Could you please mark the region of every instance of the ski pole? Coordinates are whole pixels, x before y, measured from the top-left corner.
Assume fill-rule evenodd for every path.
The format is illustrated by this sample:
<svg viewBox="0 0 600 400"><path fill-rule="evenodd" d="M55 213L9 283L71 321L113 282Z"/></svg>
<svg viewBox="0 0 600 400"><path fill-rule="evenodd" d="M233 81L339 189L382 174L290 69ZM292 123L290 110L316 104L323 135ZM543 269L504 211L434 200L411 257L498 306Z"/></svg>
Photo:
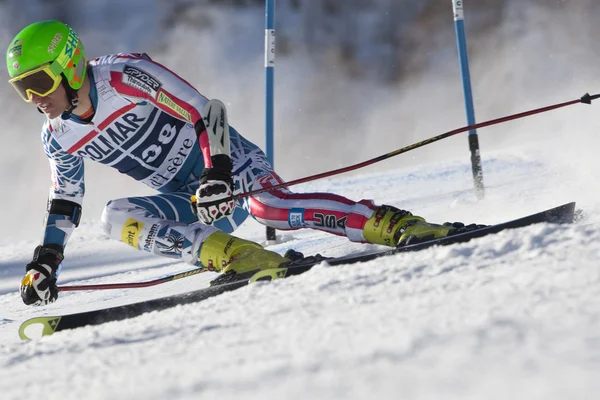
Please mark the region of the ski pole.
<svg viewBox="0 0 600 400"><path fill-rule="evenodd" d="M120 283L104 284L77 285L61 286L58 288L60 292L71 291L96 290L125 289L130 288L140 288L152 286L196 275L208 271L205 267L202 267L194 269L188 271L165 276L154 280L141 282Z"/></svg>
<svg viewBox="0 0 600 400"><path fill-rule="evenodd" d="M530 116L579 103L590 104L594 100L600 98L600 94L592 95L586 94L578 99L562 103L560 103L507 116L470 125L447 132L382 155L374 158L354 165L325 172L279 184L239 194L233 197L236 200L265 192L295 185L339 174L359 169L421 147L455 135L464 132Z"/></svg>

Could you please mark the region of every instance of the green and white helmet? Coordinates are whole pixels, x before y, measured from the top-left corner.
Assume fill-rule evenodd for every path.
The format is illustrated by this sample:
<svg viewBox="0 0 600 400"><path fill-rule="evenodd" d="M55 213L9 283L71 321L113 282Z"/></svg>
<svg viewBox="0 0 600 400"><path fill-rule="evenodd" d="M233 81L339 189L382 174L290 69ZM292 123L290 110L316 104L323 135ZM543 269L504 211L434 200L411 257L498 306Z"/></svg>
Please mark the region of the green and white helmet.
<svg viewBox="0 0 600 400"><path fill-rule="evenodd" d="M87 68L87 64L84 47L75 31L67 25L59 21L51 20L34 23L28 26L16 35L8 47L6 58L8 71L11 78L9 81L26 101L31 101L31 93L45 97L58 88L63 78L68 86L74 91L79 90L83 83Z"/></svg>

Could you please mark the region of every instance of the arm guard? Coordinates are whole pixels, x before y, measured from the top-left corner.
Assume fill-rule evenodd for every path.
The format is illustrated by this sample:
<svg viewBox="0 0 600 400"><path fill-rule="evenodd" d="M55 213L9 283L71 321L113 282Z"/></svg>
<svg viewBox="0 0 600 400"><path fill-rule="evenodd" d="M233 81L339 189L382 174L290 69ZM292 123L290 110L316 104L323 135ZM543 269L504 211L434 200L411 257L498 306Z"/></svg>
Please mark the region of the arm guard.
<svg viewBox="0 0 600 400"><path fill-rule="evenodd" d="M61 199L50 199L48 203L45 226L44 236L42 242L43 247L51 245L65 247L69 237L73 231L79 224L81 217L81 206L77 203Z"/></svg>
<svg viewBox="0 0 600 400"><path fill-rule="evenodd" d="M80 222L81 216L82 207L77 203L66 200L60 199L51 199L48 203L48 214L62 215L69 217L70 221L78 228Z"/></svg>

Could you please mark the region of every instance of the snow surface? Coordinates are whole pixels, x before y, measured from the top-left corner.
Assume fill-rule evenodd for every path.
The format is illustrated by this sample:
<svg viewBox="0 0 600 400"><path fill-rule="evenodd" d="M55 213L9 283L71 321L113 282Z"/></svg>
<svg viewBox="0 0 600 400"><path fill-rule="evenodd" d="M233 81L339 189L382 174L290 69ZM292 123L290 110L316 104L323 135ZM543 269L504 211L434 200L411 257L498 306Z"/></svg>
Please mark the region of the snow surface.
<svg viewBox="0 0 600 400"><path fill-rule="evenodd" d="M571 226L542 224L489 236L468 243L395 256L351 266L327 267L324 263L305 274L280 281L256 284L200 302L117 322L62 332L33 342L20 342L16 333L20 323L29 317L76 312L202 288L215 274L207 273L151 288L128 290L62 293L58 302L42 309L23 306L16 289L34 242L13 243L0 247L0 366L0 392L4 400L22 398L25 386L28 397L65 399L176 399L209 398L438 399L587 399L600 389L600 267L600 232L593 203L579 193L560 172L532 157L514 154L501 154L484 163L488 192L485 200L477 201L472 191L468 163L458 161L424 167L361 175L304 185L301 190L333 190L353 198L372 197L382 202L401 204L435 221L457 220L493 223L582 198L583 221ZM76 230L60 284L138 281L185 269L183 264L137 252L123 244L105 239L97 223L88 223ZM269 248L281 252L290 247L311 254L338 255L372 249L377 246L353 244L341 238L309 230L279 233L280 243ZM238 231L241 236L260 241L265 229L252 220Z"/></svg>

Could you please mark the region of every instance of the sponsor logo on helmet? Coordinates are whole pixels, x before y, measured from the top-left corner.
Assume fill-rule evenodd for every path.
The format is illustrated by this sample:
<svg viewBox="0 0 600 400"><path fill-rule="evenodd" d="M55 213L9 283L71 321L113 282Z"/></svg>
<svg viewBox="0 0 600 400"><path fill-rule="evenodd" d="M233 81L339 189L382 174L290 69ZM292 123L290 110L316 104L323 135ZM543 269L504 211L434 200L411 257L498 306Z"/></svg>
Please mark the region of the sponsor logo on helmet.
<svg viewBox="0 0 600 400"><path fill-rule="evenodd" d="M182 117L187 121L192 122L191 114L181 106L177 104L168 96L164 92L160 92L157 99L158 103L162 104L168 108L172 110L178 115Z"/></svg>
<svg viewBox="0 0 600 400"><path fill-rule="evenodd" d="M62 39L63 39L63 37L61 33L56 33L52 39L50 43L47 48L47 52L50 54L54 53L54 52Z"/></svg>
<svg viewBox="0 0 600 400"><path fill-rule="evenodd" d="M15 58L20 57L22 54L22 47L23 46L19 45L14 47L10 50L10 57Z"/></svg>
<svg viewBox="0 0 600 400"><path fill-rule="evenodd" d="M140 233L143 228L145 224L144 223L133 218L129 218L125 223L121 233L121 238L123 242L133 247L138 248L138 241Z"/></svg>
<svg viewBox="0 0 600 400"><path fill-rule="evenodd" d="M16 58L21 56L22 54L22 39L16 39L11 45L9 49L9 57L12 58Z"/></svg>
<svg viewBox="0 0 600 400"><path fill-rule="evenodd" d="M156 98L158 91L162 86L161 82L146 72L142 70L129 65L125 65L122 77L122 83L141 91L149 95L153 98Z"/></svg>
<svg viewBox="0 0 600 400"><path fill-rule="evenodd" d="M12 68L16 71L20 69L20 63L19 65L18 61L16 61L12 64Z"/></svg>
<svg viewBox="0 0 600 400"><path fill-rule="evenodd" d="M69 32L65 49L65 55L69 58L65 61L65 65L63 65L63 69L65 67L68 62L68 60L72 58L73 57L78 44L79 39L77 34L76 34L74 30L70 29L69 28Z"/></svg>

